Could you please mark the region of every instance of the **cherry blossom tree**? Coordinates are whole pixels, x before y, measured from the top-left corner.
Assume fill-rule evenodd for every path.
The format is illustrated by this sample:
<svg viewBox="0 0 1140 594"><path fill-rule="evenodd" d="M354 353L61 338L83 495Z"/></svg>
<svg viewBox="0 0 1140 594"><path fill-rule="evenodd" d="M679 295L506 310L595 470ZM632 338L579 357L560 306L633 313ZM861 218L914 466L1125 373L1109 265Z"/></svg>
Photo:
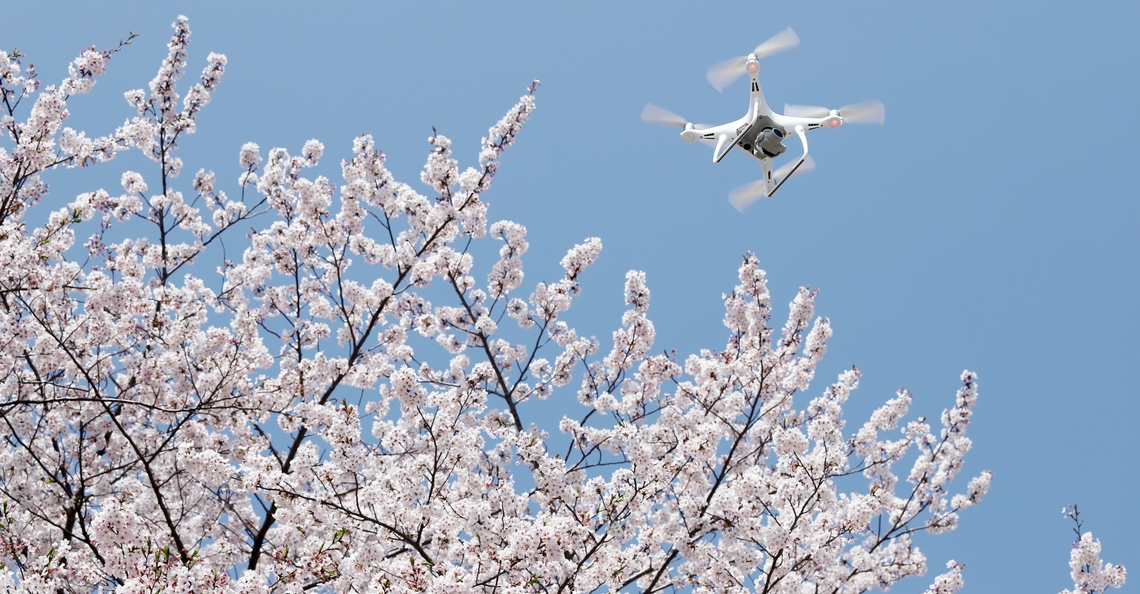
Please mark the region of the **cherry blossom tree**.
<svg viewBox="0 0 1140 594"><path fill-rule="evenodd" d="M0 52L6 146L0 148L0 406L5 438L0 457L0 583L9 592L300 592L533 592L865 592L925 573L928 562L913 542L915 532L945 533L987 492L993 475L985 470L956 493L951 485L972 442L965 436L978 395L976 375L963 371L961 387L937 424L905 419L913 396L902 390L861 424L848 429L842 408L860 379L854 368L807 395L832 329L813 309L814 291L801 287L781 328L772 323L775 306L756 256L742 258L736 287L724 297L727 344L684 357L655 349L646 276L634 270L625 277L625 314L610 343L579 335L564 319L603 243L590 237L567 251L559 278L524 285L525 226L489 217L487 197L503 154L533 112L537 80L483 139L476 166L460 169L447 137L435 133L421 178L426 194L395 180L369 135L355 139L338 181L308 174L325 153L322 143L309 140L298 153L241 146L233 187L202 168L186 184L176 149L220 84L227 58L211 53L196 83L181 98L175 87L187 68L190 29L180 16L158 73L146 89L124 94L135 115L106 136L93 138L64 126L70 96L88 91L120 48L83 51L59 85L44 87L18 52ZM120 190L95 189L44 215L44 171L101 164L128 150L139 151L155 164L145 172L125 171ZM1098 543L1080 529L1072 563L1076 592L1097 592L1124 583L1124 568L1100 564ZM546 428L534 422L544 399L577 397L582 414ZM955 592L962 586L962 567L952 561L927 592ZM499 245L497 261L480 269L473 258L481 241Z"/></svg>

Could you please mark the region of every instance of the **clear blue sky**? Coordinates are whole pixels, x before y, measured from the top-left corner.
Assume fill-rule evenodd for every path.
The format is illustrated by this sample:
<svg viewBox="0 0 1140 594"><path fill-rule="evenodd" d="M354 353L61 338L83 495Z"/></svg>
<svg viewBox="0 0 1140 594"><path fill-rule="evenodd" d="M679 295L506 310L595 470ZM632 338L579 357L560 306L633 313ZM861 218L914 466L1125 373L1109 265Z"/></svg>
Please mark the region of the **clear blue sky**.
<svg viewBox="0 0 1140 594"><path fill-rule="evenodd" d="M582 331L605 337L620 323L622 278L629 268L647 271L659 346L685 353L723 346L720 295L735 285L734 270L743 252L754 251L769 272L775 302L788 303L799 284L821 288L817 312L830 318L836 333L812 393L853 363L865 373L847 419L854 426L902 385L916 393L915 413L934 417L951 402L962 368L980 373L981 396L963 480L988 467L997 474L991 492L952 535L918 539L933 570L952 557L965 564L969 592L1055 592L1070 586L1067 563L1071 534L1061 506L1078 501L1108 560L1131 567L1134 578L1124 591L1140 591L1140 522L1136 515L1140 467L1139 317L1137 159L1140 5L1130 2L895 2L865 4L807 2L621 3L424 2L413 7L378 2L357 10L314 3L9 3L0 22L0 47L28 53L47 83L59 80L79 48L108 45L133 30L142 36L114 59L92 95L72 101L73 124L103 134L130 114L121 92L146 85L163 57L172 19L186 13L193 29L190 72L200 70L210 50L227 54L230 63L221 87L181 152L189 172L205 166L233 185L241 142L298 149L314 136L327 145L323 173L335 179L355 135L372 133L398 179L417 184L432 125L454 140L461 167L474 162L480 138L537 76L542 80L537 110L504 163L490 196L491 217L518 220L529 228L528 280L553 276L564 249L588 236L601 236L606 246L571 317ZM637 117L648 100L700 122L720 123L744 114L746 86L739 82L719 94L703 79L706 66L743 53L787 25L800 33L800 48L764 60L760 77L769 101L837 106L877 97L887 105L886 124L813 132L810 138L818 169L740 215L725 200L729 189L759 178L759 165L736 152L713 166L709 148L681 143L674 129L644 125ZM124 165L49 176L58 202L95 187L115 188ZM929 579L904 582L895 592L921 592Z"/></svg>

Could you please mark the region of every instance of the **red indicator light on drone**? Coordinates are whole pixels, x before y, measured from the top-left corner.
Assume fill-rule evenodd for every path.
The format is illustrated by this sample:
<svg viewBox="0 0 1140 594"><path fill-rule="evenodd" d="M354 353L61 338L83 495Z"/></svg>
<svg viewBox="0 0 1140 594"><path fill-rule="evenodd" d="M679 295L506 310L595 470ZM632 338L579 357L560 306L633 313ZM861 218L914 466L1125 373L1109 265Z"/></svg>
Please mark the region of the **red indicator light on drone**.
<svg viewBox="0 0 1140 594"><path fill-rule="evenodd" d="M831 128L837 128L839 127L841 123L839 119L837 118L833 118L828 121L827 125Z"/></svg>
<svg viewBox="0 0 1140 594"><path fill-rule="evenodd" d="M757 74L759 67L758 62L753 61L747 64L747 69L750 74Z"/></svg>

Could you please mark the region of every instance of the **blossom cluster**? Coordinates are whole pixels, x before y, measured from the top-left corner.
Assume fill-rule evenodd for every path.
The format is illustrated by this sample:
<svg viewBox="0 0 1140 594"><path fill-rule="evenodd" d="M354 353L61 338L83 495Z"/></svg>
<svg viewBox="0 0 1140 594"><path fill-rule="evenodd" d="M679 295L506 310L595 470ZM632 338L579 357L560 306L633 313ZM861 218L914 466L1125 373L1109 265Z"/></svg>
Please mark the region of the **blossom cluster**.
<svg viewBox="0 0 1140 594"><path fill-rule="evenodd" d="M1100 557L1101 547L1100 542L1094 539L1090 531L1082 535L1075 544L1070 557L1071 576L1074 582L1074 589L1062 591L1062 594L1099 594L1110 588L1119 588L1124 585L1126 577L1126 569L1122 566L1109 563L1102 563Z"/></svg>
<svg viewBox="0 0 1140 594"><path fill-rule="evenodd" d="M1091 532L1084 532L1079 507L1075 504L1062 509L1062 514L1074 522L1073 530L1077 536L1070 555L1071 576L1075 587L1071 590L1064 590L1060 594L1100 594L1110 588L1120 588L1125 584L1127 571L1125 567L1102 562L1100 557L1101 545L1099 541L1094 539Z"/></svg>
<svg viewBox="0 0 1140 594"><path fill-rule="evenodd" d="M11 148L0 147L0 226L11 218L22 216L25 209L37 203L48 190L39 175L46 170L59 166L76 167L112 159L117 151L125 147L125 128L121 127L113 134L91 139L84 133L62 125L70 115L66 104L71 96L89 92L113 55L132 40L134 35L111 49L99 50L93 47L82 52L68 67L68 76L57 85L50 85L38 93L40 81L33 65L23 66L19 51L7 52L0 49L0 99L3 103L3 111L0 115L0 134L12 143ZM26 120L17 122L16 115L21 103L35 97Z"/></svg>
<svg viewBox="0 0 1140 594"><path fill-rule="evenodd" d="M489 218L488 194L506 151L534 110L537 80L482 140L476 165L461 170L449 138L433 131L421 180L426 193L396 180L370 135L356 138L335 182L317 174L326 147L311 139L297 153L245 143L233 175L199 169L187 185L175 151L219 86L227 58L211 53L198 81L179 103L177 84L188 65L189 22L180 16L159 71L147 89L125 93L135 116L99 141L61 127L69 94L87 91L115 50L83 52L62 84L39 92L34 70L0 51L0 80L8 113L0 124L14 145L0 150L0 407L8 439L0 450L0 588L5 591L228 592L536 592L541 591L862 592L925 573L928 562L912 541L915 532L946 533L987 493L993 474L983 470L958 493L952 487L972 444L966 434L978 396L977 377L969 371L937 427L923 420L905 421L914 396L903 390L850 430L842 410L861 378L856 368L843 372L821 391L809 392L832 331L828 319L815 316L815 290L799 289L780 328L760 260L748 253L738 267L738 285L724 297L724 347L682 357L656 348L647 275L633 270L625 277L625 311L610 341L579 335L565 319L603 245L597 237L569 247L554 279L526 279L522 262L530 246L524 224ZM124 171L119 190L85 192L35 225L25 217L47 190L39 177L46 169L105 161L121 150L139 150L156 164L148 173ZM1099 565L1099 544L1088 538L1073 553L1079 592L1124 583L1123 568ZM581 413L548 428L535 423L546 399L573 400ZM962 586L962 567L952 561L928 592L953 593ZM474 257L479 240L498 246L498 260L481 267ZM35 96L27 121L15 123L17 104ZM238 182L229 197L220 178Z"/></svg>

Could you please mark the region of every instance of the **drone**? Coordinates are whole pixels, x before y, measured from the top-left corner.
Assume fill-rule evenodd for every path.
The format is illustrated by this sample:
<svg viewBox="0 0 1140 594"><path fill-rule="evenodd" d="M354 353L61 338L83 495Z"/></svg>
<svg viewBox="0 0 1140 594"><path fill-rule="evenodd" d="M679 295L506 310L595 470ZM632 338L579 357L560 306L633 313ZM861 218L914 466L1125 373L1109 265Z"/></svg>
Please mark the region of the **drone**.
<svg viewBox="0 0 1140 594"><path fill-rule="evenodd" d="M750 54L713 65L707 70L707 79L719 92L746 73L750 76L751 86L748 111L741 119L717 126L694 124L681 116L648 102L641 115L643 121L682 127L680 138L686 142L700 141L713 146L713 163L719 163L734 147L760 161L763 172L762 179L735 189L729 195L729 202L740 212L757 200L773 197L786 181L794 175L812 170L816 165L809 155L806 132L820 128L837 128L846 123L884 123L885 106L875 99L836 109L811 106L785 105L784 114L774 112L765 99L758 80L760 59L794 48L799 44L799 38L790 27L759 44ZM803 156L773 171L772 160L785 152L784 141L792 134L797 136L803 148Z"/></svg>

